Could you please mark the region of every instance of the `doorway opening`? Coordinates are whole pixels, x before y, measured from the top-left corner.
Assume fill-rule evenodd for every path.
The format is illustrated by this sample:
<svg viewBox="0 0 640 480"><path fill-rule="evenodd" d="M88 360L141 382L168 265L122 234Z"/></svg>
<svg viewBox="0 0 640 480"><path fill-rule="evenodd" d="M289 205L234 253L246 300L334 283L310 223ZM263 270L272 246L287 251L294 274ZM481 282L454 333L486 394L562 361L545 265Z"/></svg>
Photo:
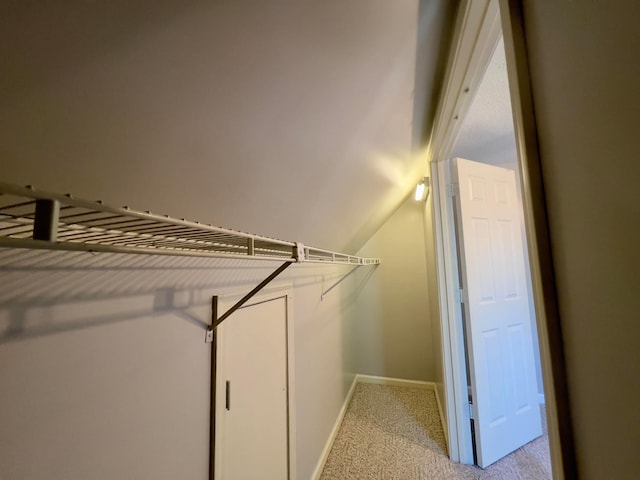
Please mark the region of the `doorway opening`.
<svg viewBox="0 0 640 480"><path fill-rule="evenodd" d="M433 175L447 192L441 216L448 227L445 237L450 244L451 257L448 287L453 291L454 301L450 309L449 329L460 342L450 345L451 356L457 359L457 371L453 371L449 380L460 394L455 402L463 408L455 416L459 461L486 467L542 435L540 400L544 398L538 379L541 375L538 358L535 313L531 305L532 294L529 287L522 211L516 188L516 176L513 170L459 158L434 164ZM549 479L551 474L547 446L546 460ZM536 452L545 448L538 445Z"/></svg>
<svg viewBox="0 0 640 480"><path fill-rule="evenodd" d="M481 414L468 400L471 389L472 404L477 400L477 385L473 386L473 356L471 352L467 363L464 325L471 327L470 317L463 323L462 313L467 305L461 302L469 292L460 289L459 278L464 275L462 261L458 261L455 229L460 220L454 217L451 199L455 194L450 170L444 160L457 156L477 160L490 154L492 163L505 167L508 162L518 178L516 184L525 219L518 234L526 239L524 256L531 271L525 277L531 319L530 328L531 340L525 339L524 330L512 328L511 333L518 332L506 345L529 345L533 353L520 359L521 364L534 365L534 381L520 393L533 389L537 402L546 400L549 417L549 449L554 478L564 478L564 472L572 472L572 439L563 435L561 425L567 421L557 412L568 413L568 405L559 384L564 375L563 364L559 362L551 369L552 359L561 359L561 352L555 350L556 334L547 324L554 319L555 295L552 285L541 286L541 277L551 264L545 253L545 243L539 232L545 232L545 216L533 217L542 204L531 195L543 195L530 184L540 172L533 170L537 164L537 146L529 148L523 133L523 116L532 115L520 101L522 85L517 83L515 93L506 88L500 93L507 106L508 136L492 137L486 131L489 124L486 117L475 124L475 137L492 140L476 147L473 153L455 153L456 139L463 139L465 113L470 110L473 99L497 46L503 56L502 73L506 82L508 69L511 82L515 75L529 75L525 70L514 73L514 41L518 51L518 32L514 35L513 6L505 2L500 5L507 9L503 17L505 28L506 56L501 42L502 32L498 2L489 1L467 4L454 47L459 57L466 51L467 57L460 62L455 56L449 68L444 97L437 116L435 133L432 139L431 168L433 191L433 208L442 339L444 382L440 396L445 405L450 457L457 462L484 464L492 463L475 457L474 441L478 438L479 419L475 417L473 433L471 426L472 416ZM507 162L496 152L510 150L512 158ZM498 350L487 347L483 353L485 360ZM513 365L502 373L513 378ZM497 346L500 338L496 330L493 340ZM491 109L483 108L484 116L492 114ZM508 102L515 97L513 110ZM490 405L500 404L494 398ZM511 347L511 352L524 350ZM456 70L456 60L461 68Z"/></svg>

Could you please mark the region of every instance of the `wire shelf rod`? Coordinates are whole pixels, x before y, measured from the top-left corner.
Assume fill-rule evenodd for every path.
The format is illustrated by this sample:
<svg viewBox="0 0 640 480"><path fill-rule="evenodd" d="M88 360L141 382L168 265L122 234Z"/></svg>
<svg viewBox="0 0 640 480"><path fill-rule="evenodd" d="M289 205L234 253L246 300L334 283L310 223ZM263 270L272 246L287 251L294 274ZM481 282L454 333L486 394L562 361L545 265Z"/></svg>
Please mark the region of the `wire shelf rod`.
<svg viewBox="0 0 640 480"><path fill-rule="evenodd" d="M52 244L46 241L27 239L19 239L8 237L0 237L0 248L21 248L47 250L78 251L80 252L134 254L177 256L194 256L240 260L246 260L287 261L294 262L297 260L293 257L285 259L280 257L261 255L250 256L246 255L211 252L201 250L197 251L195 256L193 250L165 249L159 249L140 247L123 247L105 244L91 244L68 242L60 242Z"/></svg>
<svg viewBox="0 0 640 480"><path fill-rule="evenodd" d="M220 227L133 210L128 208L114 208L98 202L84 200L73 197L0 182L0 247L100 252L196 256L293 262L330 263L357 265L370 265L380 263L379 259L359 257L306 246L302 244L226 229Z"/></svg>
<svg viewBox="0 0 640 480"><path fill-rule="evenodd" d="M50 192L46 192L26 187L21 187L3 182L0 182L0 190L16 196L24 196L39 199L57 200L62 204L74 206L91 210L109 212L127 217L151 219L161 223L188 226L198 229L225 234L231 232L235 235L247 238L261 239L271 243L275 243L294 247L295 243L242 232L231 231L223 228L205 224L153 214L148 212L142 212L127 208L117 208L108 206L98 202L94 202L78 199L69 195L63 195Z"/></svg>

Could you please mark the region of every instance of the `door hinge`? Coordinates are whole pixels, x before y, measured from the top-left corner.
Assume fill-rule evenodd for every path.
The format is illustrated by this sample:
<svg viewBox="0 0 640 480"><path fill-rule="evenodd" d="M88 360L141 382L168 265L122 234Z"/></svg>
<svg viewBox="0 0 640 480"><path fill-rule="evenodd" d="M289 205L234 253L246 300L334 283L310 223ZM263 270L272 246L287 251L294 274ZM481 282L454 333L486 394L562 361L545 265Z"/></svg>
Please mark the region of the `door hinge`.
<svg viewBox="0 0 640 480"><path fill-rule="evenodd" d="M451 184L447 184L447 194L449 197L453 197L456 196L457 186L456 184L450 183Z"/></svg>
<svg viewBox="0 0 640 480"><path fill-rule="evenodd" d="M464 290L463 288L459 288L457 289L456 289L454 294L457 302L464 304Z"/></svg>
<svg viewBox="0 0 640 480"><path fill-rule="evenodd" d="M468 408L469 418L472 420L474 420L473 407L473 405L470 401L468 404Z"/></svg>

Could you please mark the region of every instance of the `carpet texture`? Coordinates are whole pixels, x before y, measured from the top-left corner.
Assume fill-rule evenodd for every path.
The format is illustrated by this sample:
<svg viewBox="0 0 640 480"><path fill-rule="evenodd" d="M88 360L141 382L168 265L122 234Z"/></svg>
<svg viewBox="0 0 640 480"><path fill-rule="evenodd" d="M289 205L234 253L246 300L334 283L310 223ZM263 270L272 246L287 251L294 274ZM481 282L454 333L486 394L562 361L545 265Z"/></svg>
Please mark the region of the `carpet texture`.
<svg viewBox="0 0 640 480"><path fill-rule="evenodd" d="M438 411L434 392L429 390L361 383L357 386L321 476L321 480L445 480L551 480L550 459L546 434L521 448L486 469L451 462L446 455L445 438Z"/></svg>

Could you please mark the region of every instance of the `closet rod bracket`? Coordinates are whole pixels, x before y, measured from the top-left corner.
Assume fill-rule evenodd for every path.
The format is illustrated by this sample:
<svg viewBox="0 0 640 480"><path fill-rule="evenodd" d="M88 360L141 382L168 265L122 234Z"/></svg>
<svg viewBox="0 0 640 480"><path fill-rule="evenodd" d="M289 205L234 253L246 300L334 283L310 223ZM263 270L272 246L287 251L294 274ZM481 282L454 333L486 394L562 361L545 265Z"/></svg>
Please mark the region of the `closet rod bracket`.
<svg viewBox="0 0 640 480"><path fill-rule="evenodd" d="M205 339L205 343L212 343L213 341L214 335L214 331L212 327L208 327L206 331Z"/></svg>
<svg viewBox="0 0 640 480"><path fill-rule="evenodd" d="M57 234L60 211L60 204L57 200L43 199L37 199L35 202L35 210L33 226L33 239L51 242L57 242Z"/></svg>
<svg viewBox="0 0 640 480"><path fill-rule="evenodd" d="M323 300L326 295L332 290L336 287L348 277L352 274L358 269L359 269L361 265L356 265L356 266L343 276L331 286L322 292L321 295L320 299Z"/></svg>

